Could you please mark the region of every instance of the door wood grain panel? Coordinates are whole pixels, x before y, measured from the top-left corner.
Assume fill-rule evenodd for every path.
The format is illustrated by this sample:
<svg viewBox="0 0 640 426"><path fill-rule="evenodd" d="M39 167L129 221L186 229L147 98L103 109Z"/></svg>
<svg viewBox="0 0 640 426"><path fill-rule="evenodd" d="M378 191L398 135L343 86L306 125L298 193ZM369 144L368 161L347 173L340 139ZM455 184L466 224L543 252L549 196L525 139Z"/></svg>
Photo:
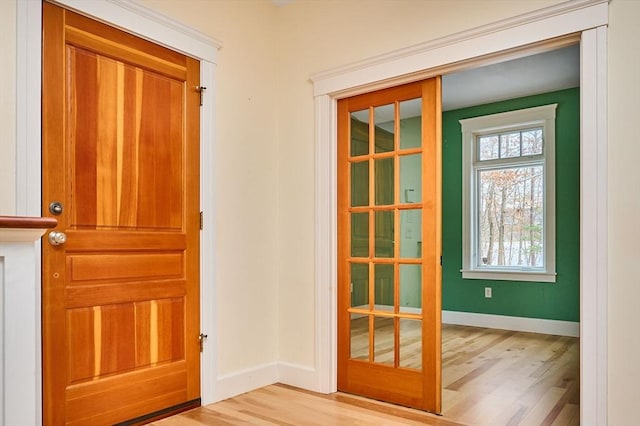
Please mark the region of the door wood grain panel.
<svg viewBox="0 0 640 426"><path fill-rule="evenodd" d="M115 227L148 228L168 230L179 230L182 224L183 146L170 142L181 138L184 130L183 115L183 83L94 53L70 46L67 50L68 73L69 77L67 106L69 151L75 159L71 183L73 188L72 215L75 219L70 226L78 228Z"/></svg>
<svg viewBox="0 0 640 426"><path fill-rule="evenodd" d="M184 253L140 254L132 254L73 255L68 257L68 269L70 273L69 286L79 282L103 280L147 280L163 278L184 278Z"/></svg>

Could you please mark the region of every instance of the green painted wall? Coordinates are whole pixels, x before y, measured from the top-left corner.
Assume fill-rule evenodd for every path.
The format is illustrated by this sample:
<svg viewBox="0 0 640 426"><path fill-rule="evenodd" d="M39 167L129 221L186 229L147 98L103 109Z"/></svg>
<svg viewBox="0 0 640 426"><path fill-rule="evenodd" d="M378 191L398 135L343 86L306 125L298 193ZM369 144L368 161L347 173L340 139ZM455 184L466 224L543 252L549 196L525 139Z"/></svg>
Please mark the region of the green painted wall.
<svg viewBox="0 0 640 426"><path fill-rule="evenodd" d="M443 243L442 309L446 310L572 321L579 321L579 142L579 87L555 92L445 112L442 119L443 147ZM557 103L556 120L556 283L543 283L463 279L460 270L462 266L462 156L460 119L468 118L549 104ZM493 287L493 298L484 298L484 287Z"/></svg>

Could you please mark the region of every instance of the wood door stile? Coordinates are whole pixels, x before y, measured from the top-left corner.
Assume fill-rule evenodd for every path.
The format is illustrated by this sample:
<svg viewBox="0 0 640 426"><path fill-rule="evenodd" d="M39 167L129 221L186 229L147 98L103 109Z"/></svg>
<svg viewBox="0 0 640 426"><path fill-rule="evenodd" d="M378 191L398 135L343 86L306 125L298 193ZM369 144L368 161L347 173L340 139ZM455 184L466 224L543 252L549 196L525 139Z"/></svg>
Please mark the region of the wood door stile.
<svg viewBox="0 0 640 426"><path fill-rule="evenodd" d="M442 251L442 140L441 121L442 117L441 104L441 78L434 78L425 81L425 92L435 97L434 102L423 102L422 121L423 129L434 129L424 132L425 144L425 154L431 161L423 163L423 182L424 200L431 200L425 204L425 238L422 244L423 255L426 260L423 266L423 298L422 302L424 322L432 325L424 328L425 334L425 340L430 350L423 350L423 365L425 366L424 395L428 396L428 404L433 407L439 407L434 411L440 413L442 404L441 395L442 384L441 379L441 311L442 295L441 291L442 275L441 257Z"/></svg>
<svg viewBox="0 0 640 426"><path fill-rule="evenodd" d="M43 2L43 95L42 106L43 212L54 200L64 205L55 230L66 233L67 242L58 246L43 244L43 416L45 425L115 424L200 399L199 304L199 142L199 65L198 61L54 5Z"/></svg>

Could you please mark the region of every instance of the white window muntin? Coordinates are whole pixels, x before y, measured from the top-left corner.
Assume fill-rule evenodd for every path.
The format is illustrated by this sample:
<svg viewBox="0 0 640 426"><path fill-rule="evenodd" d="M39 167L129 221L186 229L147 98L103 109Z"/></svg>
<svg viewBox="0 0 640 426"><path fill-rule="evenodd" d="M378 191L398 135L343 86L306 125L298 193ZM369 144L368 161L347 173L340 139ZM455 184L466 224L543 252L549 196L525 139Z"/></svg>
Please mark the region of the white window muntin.
<svg viewBox="0 0 640 426"><path fill-rule="evenodd" d="M498 132L494 131L490 132L480 132L474 133L475 139L474 160L474 164L489 164L493 162L499 162L503 161L512 162L517 160L526 158L529 159L538 157L542 158L544 155L545 146L544 145L544 131L543 122L533 125L504 129ZM501 137L519 132L521 140L523 134L528 132L540 130L543 132L542 139L541 153L537 154L522 154L522 139L520 142L520 154L509 157L502 157L501 141ZM481 160L481 146L480 139L488 137L498 137L497 147L498 153L498 158Z"/></svg>
<svg viewBox="0 0 640 426"><path fill-rule="evenodd" d="M465 279L480 279L530 281L555 282L555 112L557 103L543 106L460 120L463 137L463 267L461 271ZM519 167L543 163L544 210L543 215L544 267L540 268L480 265L479 259L477 202L479 198L478 173L483 170ZM481 136L500 134L529 129L538 127L543 129L543 154L478 161L477 138Z"/></svg>

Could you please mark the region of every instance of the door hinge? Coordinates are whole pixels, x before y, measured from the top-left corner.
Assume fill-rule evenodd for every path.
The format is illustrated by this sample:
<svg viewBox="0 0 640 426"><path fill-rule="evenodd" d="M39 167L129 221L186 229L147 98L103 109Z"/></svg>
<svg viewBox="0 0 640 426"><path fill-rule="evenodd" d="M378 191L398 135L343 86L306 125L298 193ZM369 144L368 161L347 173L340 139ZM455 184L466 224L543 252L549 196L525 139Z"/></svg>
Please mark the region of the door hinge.
<svg viewBox="0 0 640 426"><path fill-rule="evenodd" d="M200 106L203 106L203 96L204 92L207 88L203 86L198 85L197 87L196 85L196 91L198 91L200 95Z"/></svg>
<svg viewBox="0 0 640 426"><path fill-rule="evenodd" d="M204 344L208 336L208 335L202 333L199 335L199 339L200 351L202 353L204 348Z"/></svg>
<svg viewBox="0 0 640 426"><path fill-rule="evenodd" d="M203 230L204 224L203 211L200 212L199 226L200 230Z"/></svg>

